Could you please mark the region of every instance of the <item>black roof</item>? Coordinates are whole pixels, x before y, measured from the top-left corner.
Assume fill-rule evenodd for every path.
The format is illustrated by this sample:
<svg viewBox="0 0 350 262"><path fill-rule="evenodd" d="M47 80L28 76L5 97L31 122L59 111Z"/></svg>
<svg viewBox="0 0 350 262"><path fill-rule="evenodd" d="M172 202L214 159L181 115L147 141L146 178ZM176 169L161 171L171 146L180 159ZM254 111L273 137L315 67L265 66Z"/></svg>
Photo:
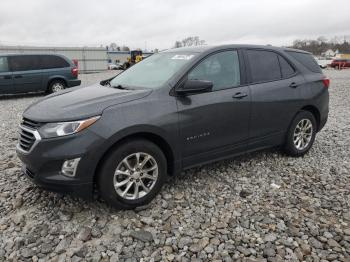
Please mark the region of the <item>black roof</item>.
<svg viewBox="0 0 350 262"><path fill-rule="evenodd" d="M195 52L199 53L207 51L214 50L212 51L228 48L238 48L236 49L243 48L258 48L270 50L287 51L291 51L305 53L309 53L309 52L297 49L287 48L283 47L279 47L268 45L258 45L238 44L232 44L228 45L215 45L217 46L209 45L196 46L188 47L184 47L169 49L162 52Z"/></svg>

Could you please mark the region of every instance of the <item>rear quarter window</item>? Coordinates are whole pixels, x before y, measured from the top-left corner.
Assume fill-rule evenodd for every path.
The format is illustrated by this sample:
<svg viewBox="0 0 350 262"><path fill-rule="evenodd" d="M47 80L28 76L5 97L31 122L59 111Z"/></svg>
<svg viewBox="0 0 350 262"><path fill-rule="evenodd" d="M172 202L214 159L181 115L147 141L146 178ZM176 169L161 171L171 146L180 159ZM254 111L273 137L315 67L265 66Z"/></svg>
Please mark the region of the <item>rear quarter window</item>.
<svg viewBox="0 0 350 262"><path fill-rule="evenodd" d="M8 72L9 70L8 66L7 57L0 57L0 73L4 72Z"/></svg>
<svg viewBox="0 0 350 262"><path fill-rule="evenodd" d="M316 73L322 73L322 72L319 65L318 64L311 54L298 52L292 51L285 51L290 55L296 60L304 66L309 70Z"/></svg>
<svg viewBox="0 0 350 262"><path fill-rule="evenodd" d="M48 69L61 68L70 67L70 64L64 59L58 56L50 55L41 55L40 58L41 68L44 69Z"/></svg>
<svg viewBox="0 0 350 262"><path fill-rule="evenodd" d="M294 68L290 65L288 61L281 56L279 55L278 57L281 69L282 78L286 78L290 77L295 74L295 72Z"/></svg>

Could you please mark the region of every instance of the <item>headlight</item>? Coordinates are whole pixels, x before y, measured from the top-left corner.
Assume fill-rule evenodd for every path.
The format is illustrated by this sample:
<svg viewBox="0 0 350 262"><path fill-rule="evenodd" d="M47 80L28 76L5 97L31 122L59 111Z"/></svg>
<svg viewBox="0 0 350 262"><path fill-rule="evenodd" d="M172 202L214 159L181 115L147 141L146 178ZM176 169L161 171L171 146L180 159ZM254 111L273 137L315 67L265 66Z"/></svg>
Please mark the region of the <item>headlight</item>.
<svg viewBox="0 0 350 262"><path fill-rule="evenodd" d="M85 129L95 123L100 117L101 116L98 116L87 119L69 122L52 123L48 123L44 125L39 129L39 133L41 134L43 138L50 138L55 137L64 136L76 133L81 131Z"/></svg>

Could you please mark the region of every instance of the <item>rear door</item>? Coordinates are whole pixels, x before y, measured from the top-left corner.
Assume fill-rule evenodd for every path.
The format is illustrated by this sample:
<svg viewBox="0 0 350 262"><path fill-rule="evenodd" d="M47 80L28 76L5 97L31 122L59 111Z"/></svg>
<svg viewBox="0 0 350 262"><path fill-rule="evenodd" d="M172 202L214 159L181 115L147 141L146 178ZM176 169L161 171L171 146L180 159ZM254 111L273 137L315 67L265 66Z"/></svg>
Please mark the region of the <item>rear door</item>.
<svg viewBox="0 0 350 262"><path fill-rule="evenodd" d="M0 56L0 94L13 94L14 92L13 81L12 76L12 72L10 72L8 64L8 58L5 56Z"/></svg>
<svg viewBox="0 0 350 262"><path fill-rule="evenodd" d="M16 93L24 93L29 92L42 91L42 81L43 75L41 67L40 68L39 57L36 55L18 55L14 56L10 56L9 61L10 67L13 73L14 88Z"/></svg>
<svg viewBox="0 0 350 262"><path fill-rule="evenodd" d="M47 87L51 79L56 78L64 79L69 80L73 78L72 72L70 66L71 66L66 60L59 56L55 55L41 55L40 57L40 61L41 67L43 70L43 81L42 79L43 87L45 88Z"/></svg>
<svg viewBox="0 0 350 262"><path fill-rule="evenodd" d="M273 51L261 49L249 49L245 51L248 63L252 104L251 120L250 127L250 140L249 147L256 148L280 144L283 140L287 129L292 119L300 106L300 85L304 84L304 79L284 56L279 53Z"/></svg>
<svg viewBox="0 0 350 262"><path fill-rule="evenodd" d="M179 116L179 123L183 160L183 165L187 167L199 162L204 162L223 157L246 149L248 134L250 100L248 87L242 84L238 51L234 50L230 50L212 54L203 60L193 69L188 74L187 78L190 80L207 80L213 82L213 88L212 92L197 94L184 97L177 97L177 101Z"/></svg>

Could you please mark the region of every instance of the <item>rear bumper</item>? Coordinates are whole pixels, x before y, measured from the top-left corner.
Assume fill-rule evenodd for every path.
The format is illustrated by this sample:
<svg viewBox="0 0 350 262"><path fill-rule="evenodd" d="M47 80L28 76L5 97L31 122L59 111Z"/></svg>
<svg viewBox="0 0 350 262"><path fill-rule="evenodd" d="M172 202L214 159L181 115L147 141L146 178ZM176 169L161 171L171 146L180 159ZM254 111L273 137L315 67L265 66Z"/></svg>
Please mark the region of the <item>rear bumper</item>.
<svg viewBox="0 0 350 262"><path fill-rule="evenodd" d="M77 79L72 79L74 80L67 80L67 87L71 87L78 86L81 84L81 80Z"/></svg>
<svg viewBox="0 0 350 262"><path fill-rule="evenodd" d="M327 122L328 118L328 113L324 115L323 116L320 120L320 125L319 123L318 131L321 131Z"/></svg>

